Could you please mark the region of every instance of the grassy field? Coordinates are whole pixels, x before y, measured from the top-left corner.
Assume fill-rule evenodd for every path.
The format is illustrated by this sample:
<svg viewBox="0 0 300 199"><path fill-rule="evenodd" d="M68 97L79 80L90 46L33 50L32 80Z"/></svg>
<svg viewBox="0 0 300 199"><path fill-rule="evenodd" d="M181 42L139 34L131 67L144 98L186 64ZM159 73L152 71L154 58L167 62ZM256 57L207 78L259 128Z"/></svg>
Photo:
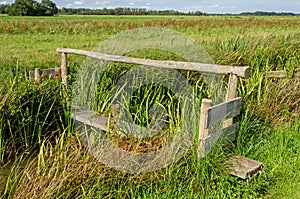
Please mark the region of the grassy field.
<svg viewBox="0 0 300 199"><path fill-rule="evenodd" d="M299 198L300 172L300 122L299 118L300 108L300 34L299 17L247 17L231 16L197 17L121 16L69 16L45 17L16 17L0 16L0 67L2 72L0 76L0 152L1 168L0 175L3 198L88 198ZM180 160L158 171L144 174L128 174L108 168L96 160L85 150L74 127L68 102L70 94L63 91L59 80L50 80L38 85L28 79L28 71L37 67L41 68L58 67L60 63L60 57L55 48L62 47L91 50L99 43L123 31L145 27L162 27L184 33L205 48L216 63L229 65L250 66L253 75L247 80L240 80L238 95L243 97L243 111L237 119L240 124L237 141L229 146L217 146L205 159L199 160L193 147ZM247 182L229 175L224 167L224 161L229 154L239 154L263 162L264 166L263 172L254 176ZM133 102L132 111L143 118L145 113L139 105L148 97L166 105L175 122L178 118L172 108L177 106L169 92L152 86L139 90L137 101ZM109 96L118 79L129 67L111 69L105 74L98 97ZM70 83L85 57L69 55ZM203 84L196 79L200 77L192 73L183 73L200 92L197 97L209 96L208 91L202 90ZM287 78L276 81L263 75L267 70L287 70ZM138 52L135 56L157 59L180 59L174 55L155 53L150 54ZM99 111L107 113L111 109L99 102ZM168 93L169 98L162 98L160 93Z"/></svg>

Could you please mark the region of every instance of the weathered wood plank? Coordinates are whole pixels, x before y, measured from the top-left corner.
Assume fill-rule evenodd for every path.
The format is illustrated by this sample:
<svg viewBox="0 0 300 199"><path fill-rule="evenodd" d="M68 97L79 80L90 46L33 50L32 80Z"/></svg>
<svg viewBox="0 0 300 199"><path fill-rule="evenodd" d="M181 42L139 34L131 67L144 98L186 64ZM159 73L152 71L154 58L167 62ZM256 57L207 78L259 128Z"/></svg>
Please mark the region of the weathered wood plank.
<svg viewBox="0 0 300 199"><path fill-rule="evenodd" d="M224 120L235 116L239 114L241 109L242 102L242 98L240 97L227 102L219 104L208 109L208 120L207 118L206 128L209 128L213 126L218 124Z"/></svg>
<svg viewBox="0 0 300 199"><path fill-rule="evenodd" d="M80 122L98 129L106 131L108 130L107 128L108 118L103 116L97 115L94 111L86 109L73 109L73 117L75 120Z"/></svg>
<svg viewBox="0 0 300 199"><path fill-rule="evenodd" d="M42 69L41 69L37 68L33 71L29 71L29 79L35 79L35 81L39 81L40 80L49 78L49 77L54 79L55 78L60 78L61 76L61 69L59 68Z"/></svg>
<svg viewBox="0 0 300 199"><path fill-rule="evenodd" d="M265 73L266 77L275 78L282 78L286 77L286 71L284 70L280 70L278 71L269 71Z"/></svg>
<svg viewBox="0 0 300 199"><path fill-rule="evenodd" d="M83 50L72 49L64 48L58 48L57 51L63 54L62 55L67 53L81 55L105 61L109 61L123 63L127 63L143 65L161 68L172 69L176 69L189 70L201 72L206 73L225 74L229 74L231 73L244 78L250 78L250 68L246 66L245 67L220 65L214 64L208 64L193 62L171 61L162 61L146 59L137 58L105 54Z"/></svg>
<svg viewBox="0 0 300 199"><path fill-rule="evenodd" d="M251 175L252 175L262 169L264 165L262 164L264 163L260 162L241 156L234 156L230 158L226 161L226 163L230 174L246 180L247 179L251 177Z"/></svg>
<svg viewBox="0 0 300 199"><path fill-rule="evenodd" d="M236 131L238 128L239 124L237 123L222 129L218 129L203 139L201 147L201 156L202 158L206 156L213 148L216 143L221 139L221 141L225 144L229 142L233 142L236 138Z"/></svg>

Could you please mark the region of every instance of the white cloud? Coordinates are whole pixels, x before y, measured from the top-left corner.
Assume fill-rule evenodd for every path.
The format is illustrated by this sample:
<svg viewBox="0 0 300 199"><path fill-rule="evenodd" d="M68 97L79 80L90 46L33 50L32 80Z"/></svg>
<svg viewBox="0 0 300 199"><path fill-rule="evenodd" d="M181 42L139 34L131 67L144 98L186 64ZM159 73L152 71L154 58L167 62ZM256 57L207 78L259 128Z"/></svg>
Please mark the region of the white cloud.
<svg viewBox="0 0 300 199"><path fill-rule="evenodd" d="M133 2L129 2L128 5L130 6L134 6L136 4Z"/></svg>
<svg viewBox="0 0 300 199"><path fill-rule="evenodd" d="M208 8L215 9L215 8L219 8L221 6L219 4L216 4L208 6Z"/></svg>
<svg viewBox="0 0 300 199"><path fill-rule="evenodd" d="M6 1L1 1L0 4L8 4L8 2Z"/></svg>
<svg viewBox="0 0 300 199"><path fill-rule="evenodd" d="M76 1L75 0L74 5L83 5L85 3L82 1Z"/></svg>
<svg viewBox="0 0 300 199"><path fill-rule="evenodd" d="M104 1L102 2L96 2L96 5L102 5L102 6L106 5L110 5L112 3L108 1Z"/></svg>

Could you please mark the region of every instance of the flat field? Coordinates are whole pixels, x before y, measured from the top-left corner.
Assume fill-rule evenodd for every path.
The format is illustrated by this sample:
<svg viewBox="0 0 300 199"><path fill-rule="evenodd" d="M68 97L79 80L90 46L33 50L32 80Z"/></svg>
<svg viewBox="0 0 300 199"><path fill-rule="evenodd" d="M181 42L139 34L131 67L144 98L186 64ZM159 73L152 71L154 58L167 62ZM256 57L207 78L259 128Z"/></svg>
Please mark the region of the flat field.
<svg viewBox="0 0 300 199"><path fill-rule="evenodd" d="M13 17L0 15L0 82L0 145L2 198L17 198L21 196L25 198L300 198L299 186L300 186L300 66L300 17L256 17L222 16L189 17L183 16L65 16L47 17ZM236 119L240 124L237 141L227 146L218 145L205 159L199 160L194 149L190 149L181 159L161 170L144 174L128 174L108 168L93 158L84 148L74 127L68 102L71 91L65 93L59 80L47 80L38 85L28 79L28 71L37 68L60 67L60 54L55 51L59 47L91 50L105 40L124 31L148 27L156 27L170 29L182 33L191 38L205 49L213 59L215 63L240 66L250 66L252 74L250 78L239 82L238 95L243 97L243 109L241 115ZM248 181L241 180L228 174L223 163L229 154L239 154L263 162L265 167L262 172L254 176ZM141 100L134 101L131 108L132 114L148 120L142 106L145 93L170 109L170 117L178 119L172 108L173 98L163 98L165 90L152 86L148 88L142 88L138 94ZM107 98L119 77L126 71L126 67L121 69L111 69L101 81L98 98L105 99L98 103L99 111L109 115L110 107L106 107ZM69 55L70 85L85 57ZM173 55L150 51L133 53L135 56L156 59L180 59ZM203 83L197 81L198 75L187 72L184 74L200 92L197 97L209 97L210 93L204 90ZM287 77L282 79L265 78L264 72L274 70L287 70Z"/></svg>

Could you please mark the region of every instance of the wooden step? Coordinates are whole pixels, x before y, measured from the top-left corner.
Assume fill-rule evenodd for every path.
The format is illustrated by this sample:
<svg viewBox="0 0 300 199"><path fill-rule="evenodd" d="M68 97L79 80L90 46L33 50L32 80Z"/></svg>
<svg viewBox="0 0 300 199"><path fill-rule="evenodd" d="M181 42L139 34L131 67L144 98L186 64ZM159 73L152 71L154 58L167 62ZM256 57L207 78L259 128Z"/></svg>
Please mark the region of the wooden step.
<svg viewBox="0 0 300 199"><path fill-rule="evenodd" d="M248 179L254 174L263 169L263 163L241 156L237 155L239 156L233 156L229 158L226 162L226 164L229 170L229 173L234 176L236 176L245 180Z"/></svg>
<svg viewBox="0 0 300 199"><path fill-rule="evenodd" d="M108 118L100 115L97 115L96 112L88 109L80 108L82 109L74 109L72 110L73 114L73 117L76 121L86 125L88 125L94 128L98 128L97 129L106 131L108 130L107 128Z"/></svg>

